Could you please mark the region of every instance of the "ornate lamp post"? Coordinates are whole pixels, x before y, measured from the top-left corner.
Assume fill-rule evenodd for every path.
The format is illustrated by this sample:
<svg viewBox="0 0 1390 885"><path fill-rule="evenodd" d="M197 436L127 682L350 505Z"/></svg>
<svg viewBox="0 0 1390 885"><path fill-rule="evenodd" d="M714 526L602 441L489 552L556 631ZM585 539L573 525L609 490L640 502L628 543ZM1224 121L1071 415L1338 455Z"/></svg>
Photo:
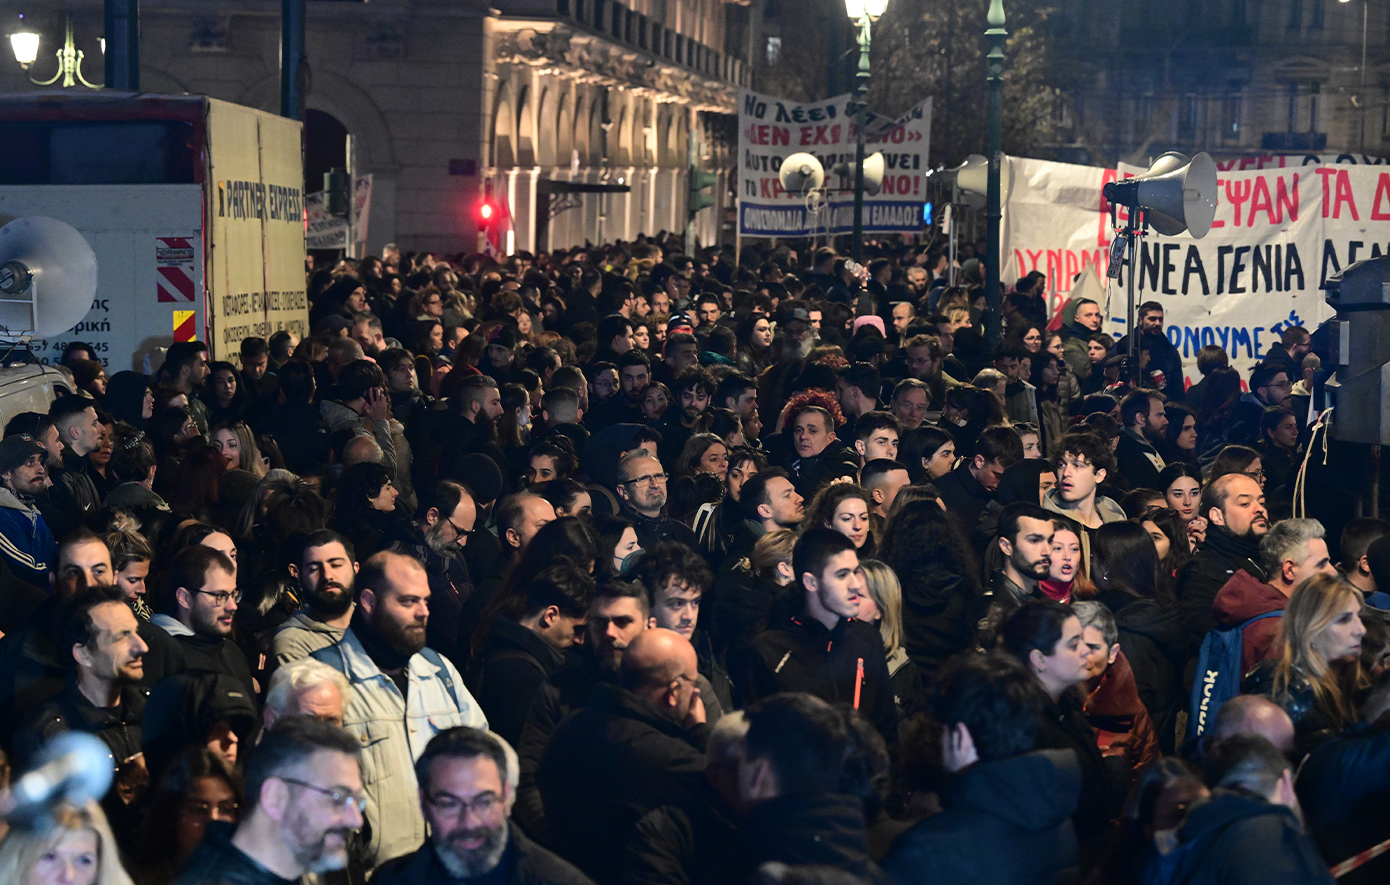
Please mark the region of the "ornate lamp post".
<svg viewBox="0 0 1390 885"><path fill-rule="evenodd" d="M1000 259L1001 191L1000 179L1002 159L1002 119L1001 96L1004 58L1003 45L1007 34L1002 0L991 0L987 20L990 27L985 33L989 45L987 78L989 91L988 160L986 223L986 294L989 311L987 332L990 345L997 345L1002 335L1001 312Z"/></svg>
<svg viewBox="0 0 1390 885"><path fill-rule="evenodd" d="M65 13L65 39L63 47L55 52L59 64L57 72L50 79L41 81L27 73L38 57L41 39L38 33L27 30L11 33L10 40L15 57L32 83L39 86L50 86L60 81L64 88L80 84L93 89L103 88L86 80L81 71L84 53L76 48L73 33L73 17L71 13Z"/></svg>
<svg viewBox="0 0 1390 885"><path fill-rule="evenodd" d="M860 26L858 35L859 57L856 75L856 85L852 108L856 116L856 148L853 226L853 259L863 262L863 213L865 144L864 131L866 100L870 77L870 55L872 23L886 11L888 0L845 0L847 15Z"/></svg>
<svg viewBox="0 0 1390 885"><path fill-rule="evenodd" d="M1357 102L1360 111L1359 128L1359 151L1365 152L1367 96L1367 48L1369 0L1362 0L1363 10L1363 18L1361 38L1360 87ZM1338 0L1342 3L1347 3L1351 0Z"/></svg>

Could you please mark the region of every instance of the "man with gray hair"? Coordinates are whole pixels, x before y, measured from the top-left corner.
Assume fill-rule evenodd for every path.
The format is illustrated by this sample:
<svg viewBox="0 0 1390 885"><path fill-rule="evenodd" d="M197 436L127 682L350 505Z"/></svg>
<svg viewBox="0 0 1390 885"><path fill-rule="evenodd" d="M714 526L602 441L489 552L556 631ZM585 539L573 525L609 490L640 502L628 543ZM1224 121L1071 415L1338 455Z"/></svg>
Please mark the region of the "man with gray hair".
<svg viewBox="0 0 1390 885"><path fill-rule="evenodd" d="M1278 656L1280 651L1275 642L1282 611L1295 587L1316 574L1335 575L1321 522L1309 519L1287 519L1276 524L1258 541L1259 564L1269 582L1261 581L1244 569L1237 569L1216 595L1212 609L1219 629L1242 628L1242 673L1247 672L1264 659Z"/></svg>
<svg viewBox="0 0 1390 885"><path fill-rule="evenodd" d="M636 449L625 454L619 462L616 494L620 504L622 516L632 521L641 549L651 549L660 543L676 541L698 550L698 543L693 531L683 523L665 515L668 493L668 475L660 460L645 449Z"/></svg>
<svg viewBox="0 0 1390 885"><path fill-rule="evenodd" d="M268 731L282 718L300 715L309 716L341 727L346 703L352 689L346 678L337 669L311 658L304 658L277 669L270 680L263 713L264 726Z"/></svg>
<svg viewBox="0 0 1390 885"><path fill-rule="evenodd" d="M403 885L407 883L540 882L558 885L590 885L590 881L580 870L530 839L509 821L519 775L517 756L510 745L490 731L459 726L432 737L415 766L423 815L430 824L429 839L416 851L383 864L372 880L375 885Z"/></svg>

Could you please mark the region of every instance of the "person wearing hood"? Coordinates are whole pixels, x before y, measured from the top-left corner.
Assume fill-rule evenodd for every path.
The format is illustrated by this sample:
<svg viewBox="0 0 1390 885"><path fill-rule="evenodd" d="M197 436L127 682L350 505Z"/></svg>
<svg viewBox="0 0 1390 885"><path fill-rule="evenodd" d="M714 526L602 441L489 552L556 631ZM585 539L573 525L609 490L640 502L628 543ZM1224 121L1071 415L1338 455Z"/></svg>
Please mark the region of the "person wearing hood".
<svg viewBox="0 0 1390 885"><path fill-rule="evenodd" d="M313 306L310 312L310 326L315 329L328 317L337 317L348 321L349 328L354 315L369 310L366 288L356 277L345 275L336 280L313 300Z"/></svg>
<svg viewBox="0 0 1390 885"><path fill-rule="evenodd" d="M744 689L747 701L755 701L776 693L792 691L808 692L831 704L859 701L858 707L889 743L897 743L897 712L881 636L876 628L858 619L860 599L868 594L865 580L852 540L832 529L817 527L805 531L794 548L793 567L803 603L795 612L776 621L776 612L769 619L769 629L757 636L746 658Z"/></svg>
<svg viewBox="0 0 1390 885"><path fill-rule="evenodd" d="M260 719L254 694L247 692L238 680L219 673L189 671L168 676L155 686L145 703L141 724L142 747L152 782L157 782L171 762L190 745L206 745L233 771L249 746Z"/></svg>
<svg viewBox="0 0 1390 885"><path fill-rule="evenodd" d="M1064 360L1073 374L1079 381L1087 378L1091 371L1091 362L1087 345L1090 337L1101 329L1103 319L1100 306L1096 301L1085 298L1071 299L1063 309L1061 330L1063 338Z"/></svg>
<svg viewBox="0 0 1390 885"><path fill-rule="evenodd" d="M1250 883L1295 882L1305 885L1332 885L1335 880L1301 822L1301 811L1290 761L1263 736L1234 735L1210 747L1206 755L1207 779L1214 787L1211 797L1192 806L1177 833L1174 850L1157 862L1151 881L1182 882L1191 885L1216 885L1220 883Z"/></svg>
<svg viewBox="0 0 1390 885"><path fill-rule="evenodd" d="M1274 617L1251 621L1259 615L1283 611L1295 587L1316 573L1335 576L1337 572L1331 562L1322 523L1311 519L1287 519L1273 525L1258 543L1259 562L1269 582L1262 581L1243 569L1237 569L1217 594L1213 603L1213 612L1218 628L1229 629L1245 624L1242 633L1241 673L1248 673L1261 661L1281 654L1277 639L1281 618Z"/></svg>
<svg viewBox="0 0 1390 885"><path fill-rule="evenodd" d="M0 440L0 555L17 577L36 588L47 587L49 564L56 551L57 544L34 499L43 493L46 484L47 470L45 465L46 449L28 434L15 434Z"/></svg>
<svg viewBox="0 0 1390 885"><path fill-rule="evenodd" d="M1270 526L1263 491L1256 480L1243 474L1227 474L1211 482L1202 492L1199 515L1207 519L1208 525L1205 540L1193 559L1180 573L1177 584L1177 595L1186 623L1191 650L1195 650L1205 636L1216 624L1213 604L1217 594L1238 569L1243 569L1256 579L1265 580L1264 570L1257 561L1260 541L1267 533Z"/></svg>
<svg viewBox="0 0 1390 885"><path fill-rule="evenodd" d="M147 376L133 371L121 371L112 376L108 382L104 403L104 407L119 421L141 428L153 415L154 399Z"/></svg>
<svg viewBox="0 0 1390 885"><path fill-rule="evenodd" d="M941 732L912 745L939 747L940 758L927 760L946 773L947 780L938 790L942 811L918 823L896 839L883 862L884 869L901 885L953 882L1010 883L1039 882L1074 882L1079 880L1079 850L1071 819L1080 797L1081 775L1075 754L1065 750L1035 750L1044 705L1030 674L1005 654L994 652L984 655L966 654L952 660L938 677L928 701L931 726Z"/></svg>
<svg viewBox="0 0 1390 885"><path fill-rule="evenodd" d="M1043 495L1043 508L1074 520L1085 530L1082 540L1085 555L1089 557L1094 532L1107 523L1126 520L1125 511L1113 500L1099 494L1099 488L1114 468L1114 457L1110 446L1093 433L1081 432L1066 435L1060 442L1056 459L1057 486Z"/></svg>

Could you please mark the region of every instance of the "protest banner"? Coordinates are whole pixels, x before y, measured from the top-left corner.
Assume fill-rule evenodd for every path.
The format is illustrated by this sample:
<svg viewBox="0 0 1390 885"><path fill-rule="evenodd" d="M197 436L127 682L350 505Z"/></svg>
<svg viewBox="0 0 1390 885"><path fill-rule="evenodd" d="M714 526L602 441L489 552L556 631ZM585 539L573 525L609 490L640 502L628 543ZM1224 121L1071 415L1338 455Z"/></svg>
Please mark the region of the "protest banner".
<svg viewBox="0 0 1390 885"><path fill-rule="evenodd" d="M853 225L854 182L857 130L849 93L818 102L797 103L745 90L740 95L739 140L739 232L741 236L777 237L824 236L851 232ZM880 193L864 199L863 229L869 233L920 232L923 226L931 121L931 99L927 99L896 119L869 112L865 113L865 156L881 150L885 167ZM811 153L825 168L825 193L814 199L784 192L779 179L780 164L788 155L800 152ZM831 171L840 163L848 163L850 173L846 178Z"/></svg>

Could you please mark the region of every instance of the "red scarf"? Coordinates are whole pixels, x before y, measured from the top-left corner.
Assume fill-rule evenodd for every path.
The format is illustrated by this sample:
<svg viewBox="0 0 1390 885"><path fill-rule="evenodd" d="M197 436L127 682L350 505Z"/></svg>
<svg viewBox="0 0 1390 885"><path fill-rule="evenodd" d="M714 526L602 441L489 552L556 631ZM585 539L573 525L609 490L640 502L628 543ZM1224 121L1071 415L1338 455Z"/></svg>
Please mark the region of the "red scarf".
<svg viewBox="0 0 1390 885"><path fill-rule="evenodd" d="M1049 578L1038 581L1037 587L1048 599L1064 604L1069 604L1074 581L1064 583L1055 581Z"/></svg>

